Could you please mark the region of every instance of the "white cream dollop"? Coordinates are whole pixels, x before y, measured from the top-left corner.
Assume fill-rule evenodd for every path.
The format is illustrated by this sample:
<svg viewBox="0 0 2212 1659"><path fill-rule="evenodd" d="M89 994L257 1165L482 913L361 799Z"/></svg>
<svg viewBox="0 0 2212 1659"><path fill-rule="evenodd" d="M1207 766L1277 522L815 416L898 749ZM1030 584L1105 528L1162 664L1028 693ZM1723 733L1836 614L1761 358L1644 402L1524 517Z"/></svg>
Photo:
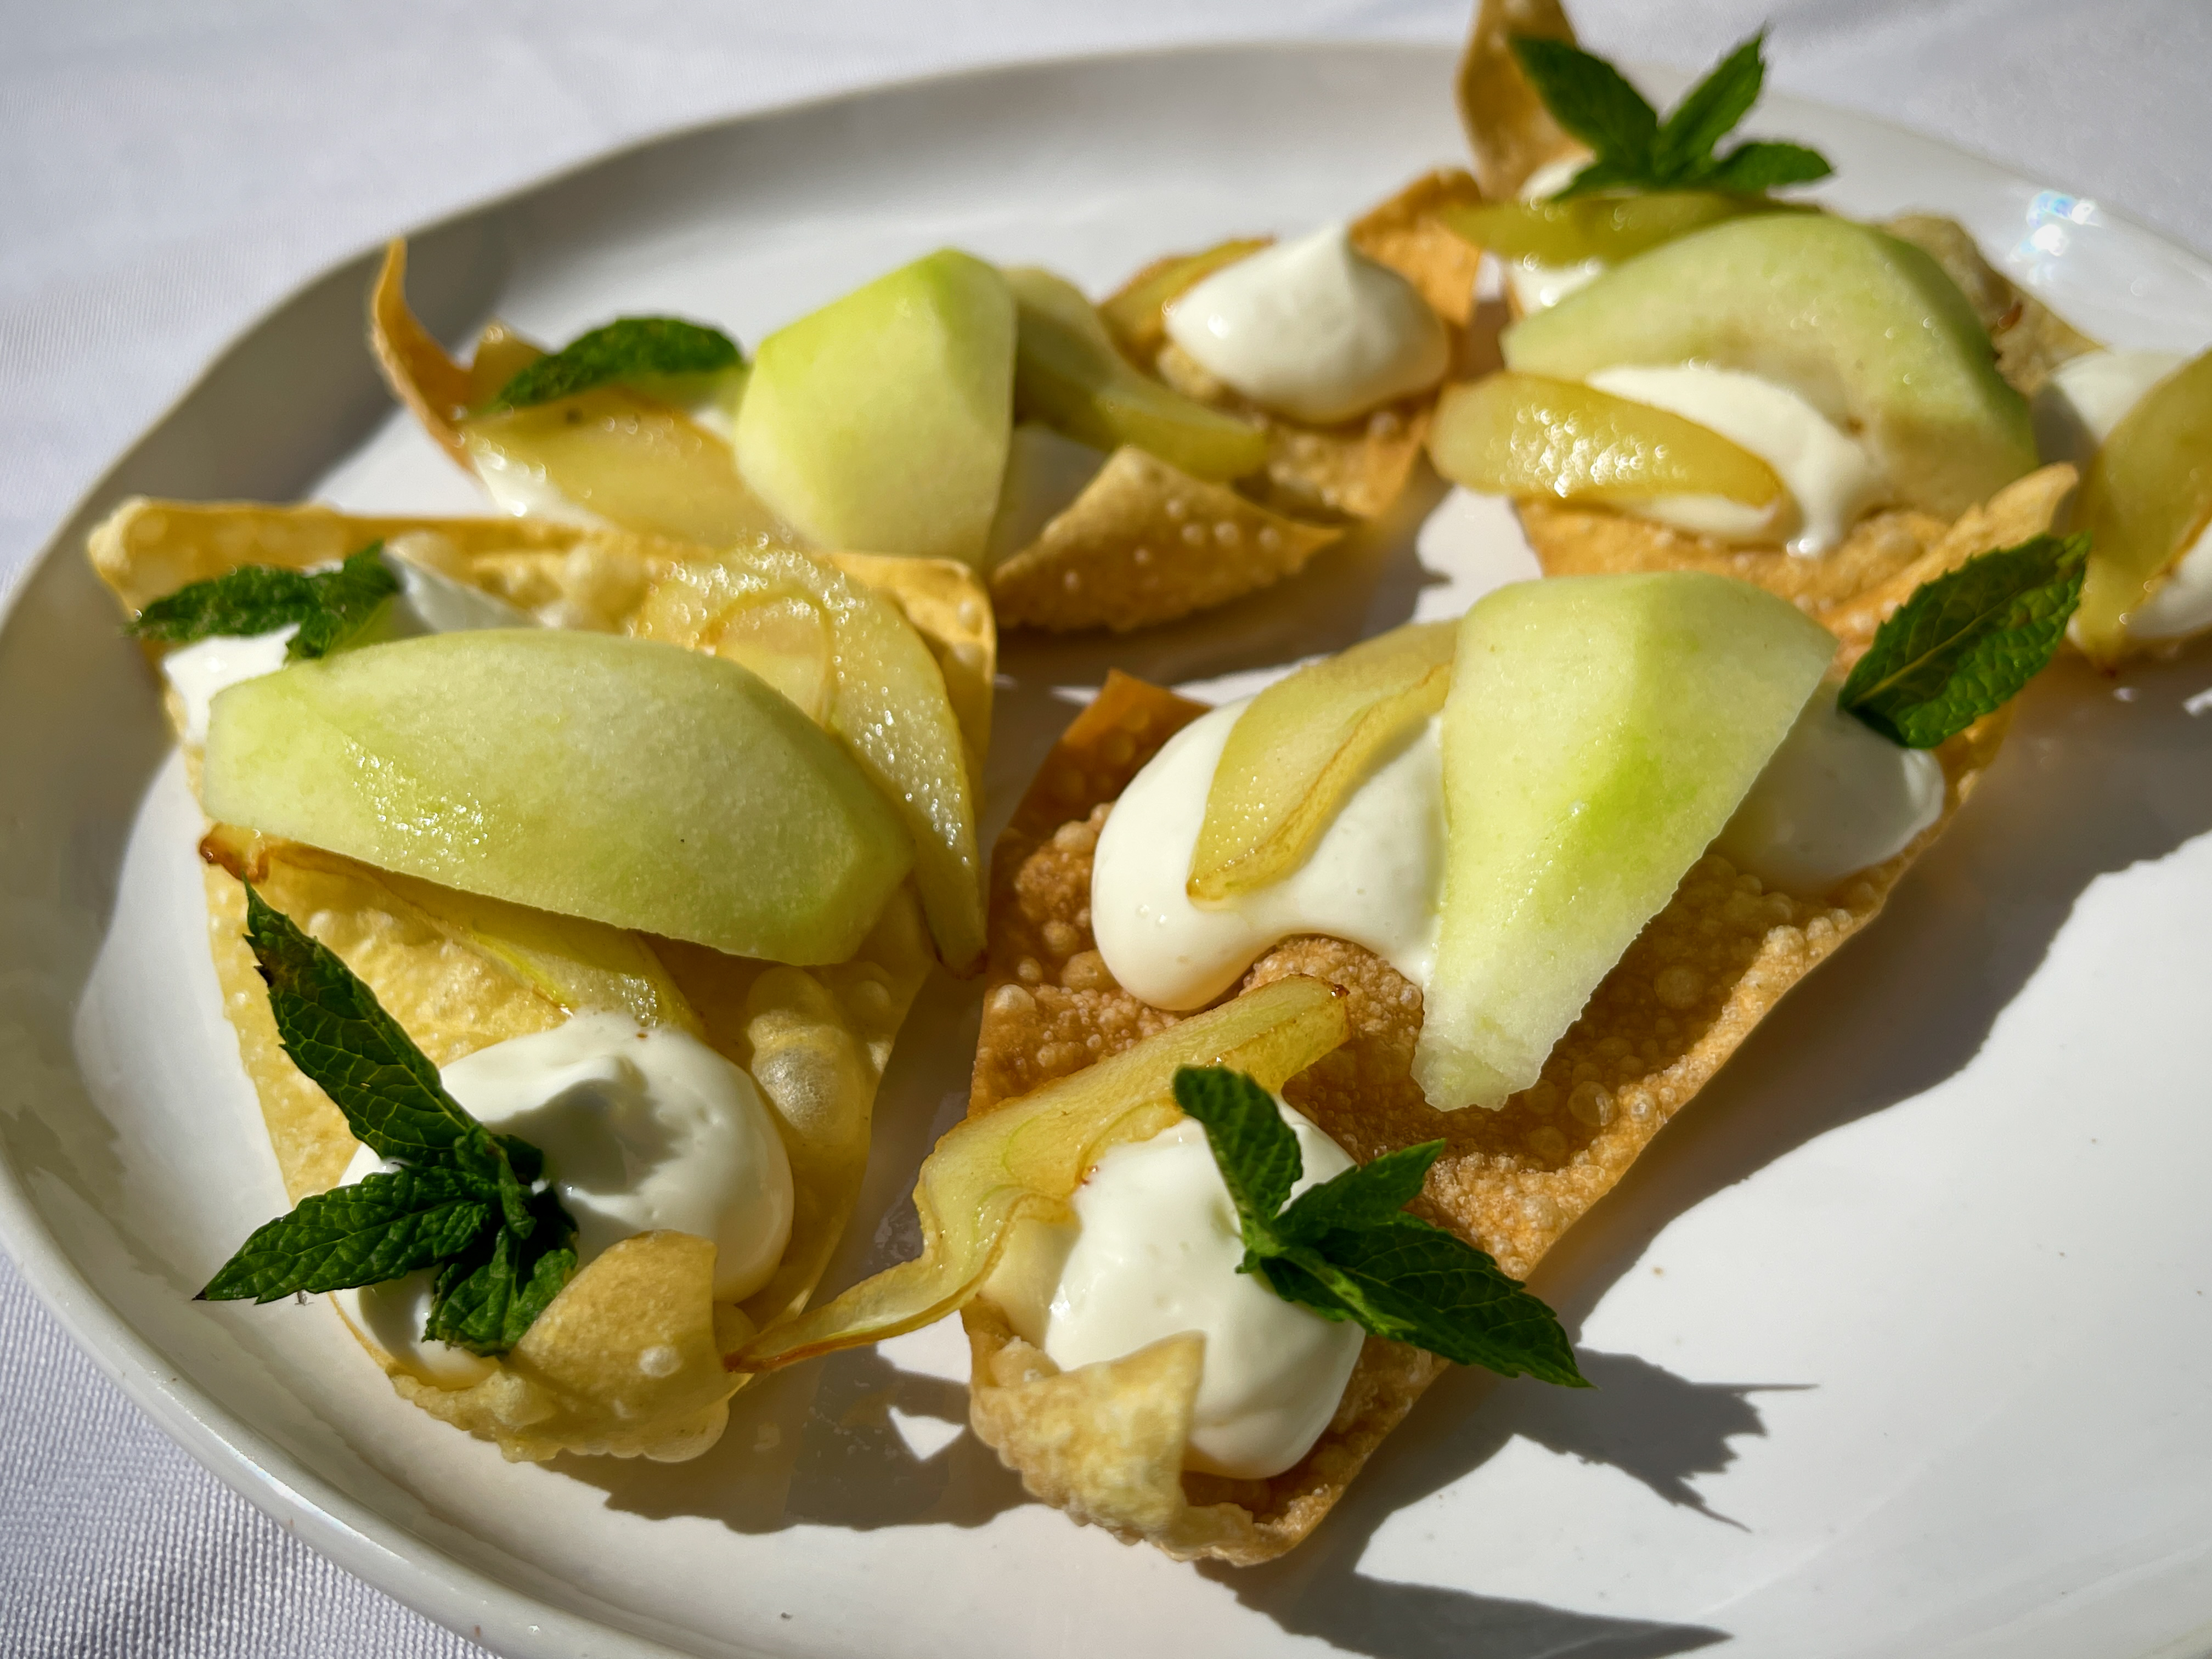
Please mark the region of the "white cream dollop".
<svg viewBox="0 0 2212 1659"><path fill-rule="evenodd" d="M447 540L434 532L414 532L390 538L381 552L381 561L400 585L375 637L395 638L447 632L538 626L536 617L507 602L448 574L438 567L457 556ZM290 625L254 636L210 636L171 650L161 660L161 672L181 702L185 716L184 742L190 747L204 744L211 703L216 695L233 685L276 672L286 665L286 648L297 627Z"/></svg>
<svg viewBox="0 0 2212 1659"><path fill-rule="evenodd" d="M1364 1334L1355 1323L1329 1322L1277 1296L1259 1279L1236 1271L1244 1252L1235 1210L1200 1125L1187 1119L1148 1139L1106 1152L1074 1195L1074 1225L1025 1224L1007 1250L1008 1267L986 1287L1017 1332L1065 1370L1121 1358L1165 1338L1195 1330L1206 1339L1185 1467L1241 1478L1267 1478L1296 1464L1329 1423L1360 1352ZM1352 1160L1312 1122L1279 1102L1284 1119L1297 1134L1304 1168L1294 1194L1352 1167Z"/></svg>
<svg viewBox="0 0 2212 1659"><path fill-rule="evenodd" d="M1170 339L1210 374L1267 408L1316 424L1337 422L1436 384L1449 365L1449 342L1443 324L1417 289L1400 274L1358 252L1341 223L1241 259L1207 277L1168 307L1164 319Z"/></svg>
<svg viewBox="0 0 2212 1659"><path fill-rule="evenodd" d="M1709 428L1769 463L1796 506L1796 522L1785 537L1790 552L1807 556L1820 555L1839 543L1867 508L1879 503L1887 485L1882 467L1866 447L1838 429L1805 398L1787 387L1746 373L1688 363L1673 367L1618 366L1589 374L1586 382L1599 391L1670 411ZM1725 538L1774 535L1777 530L1764 511L1711 497L1660 497L1636 507L1641 515Z"/></svg>
<svg viewBox="0 0 2212 1659"><path fill-rule="evenodd" d="M271 673L285 666L288 643L298 629L294 624L270 632L249 636L213 635L173 648L160 660L163 676L181 702L184 713L184 742L190 746L204 745L213 696L229 686Z"/></svg>
<svg viewBox="0 0 2212 1659"><path fill-rule="evenodd" d="M1947 789L1942 766L1929 752L1902 747L1838 708L1834 689L1823 686L1812 698L1714 844L1716 851L1770 886L1806 894L1819 893L1844 877L1893 858L1940 817Z"/></svg>
<svg viewBox="0 0 2212 1659"><path fill-rule="evenodd" d="M441 1069L444 1086L480 1123L532 1143L546 1156L547 1178L576 1224L580 1267L623 1238L659 1229L695 1234L716 1244L713 1292L717 1302L737 1302L764 1285L781 1261L790 1236L795 1196L787 1155L769 1112L748 1074L696 1037L673 1028L643 1029L624 1014L586 1012L546 1031L490 1045ZM466 1381L487 1369L473 1357L421 1337L428 1287L426 1273L336 1294L350 1320L402 1363L442 1386ZM362 1147L341 1181L348 1184L381 1167L374 1153Z"/></svg>
<svg viewBox="0 0 2212 1659"><path fill-rule="evenodd" d="M1372 949L1413 982L1425 986L1434 962L1445 862L1439 720L1433 718L1376 766L1346 801L1301 866L1279 883L1222 908L1200 908L1188 896L1187 882L1212 781L1231 730L1249 700L1221 706L1178 732L1125 789L1101 833L1093 861L1093 932L1104 963L1123 988L1155 1006L1176 1010L1200 1007L1226 989L1260 954L1282 939L1310 932L1344 939Z"/></svg>

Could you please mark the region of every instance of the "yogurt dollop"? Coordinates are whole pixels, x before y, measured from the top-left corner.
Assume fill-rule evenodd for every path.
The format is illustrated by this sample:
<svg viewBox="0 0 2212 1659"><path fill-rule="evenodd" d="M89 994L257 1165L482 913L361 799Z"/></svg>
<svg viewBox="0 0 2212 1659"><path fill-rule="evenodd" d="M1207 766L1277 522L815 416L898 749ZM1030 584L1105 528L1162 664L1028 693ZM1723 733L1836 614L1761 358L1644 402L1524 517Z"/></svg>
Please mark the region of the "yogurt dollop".
<svg viewBox="0 0 2212 1659"><path fill-rule="evenodd" d="M1292 1467L1328 1426L1364 1340L1357 1324L1331 1322L1279 1297L1258 1279L1236 1271L1244 1252L1236 1212L1200 1125L1186 1119L1147 1140L1109 1149L1074 1194L1075 1225L1025 1224L1008 1247L1008 1263L986 1289L1018 1332L1065 1370L1121 1358L1170 1336L1196 1330L1206 1340L1185 1467L1237 1478L1265 1478ZM1297 1134L1304 1167L1296 1193L1352 1167L1352 1160L1312 1122L1279 1102L1284 1120Z"/></svg>
<svg viewBox="0 0 2212 1659"><path fill-rule="evenodd" d="M1178 732L1127 787L1100 834L1093 866L1093 927L1098 950L1119 984L1154 1006L1177 1010L1200 1007L1229 988L1260 954L1283 939L1310 932L1345 939L1373 950L1413 981L1425 986L1433 964L1439 923L1444 852L1439 718L1433 718L1396 752L1384 757L1341 808L1304 863L1283 880L1222 908L1200 908L1188 896L1187 883L1212 781L1229 734L1249 699L1219 707Z"/></svg>
<svg viewBox="0 0 2212 1659"><path fill-rule="evenodd" d="M1941 815L1947 787L1942 767L1931 753L1900 746L1838 708L1833 690L1823 686L1812 698L1714 845L1716 851L1770 886L1810 894L1896 855Z"/></svg>
<svg viewBox="0 0 2212 1659"><path fill-rule="evenodd" d="M1600 391L1670 411L1709 428L1767 462L1781 480L1795 507L1795 524L1786 527L1785 543L1791 553L1815 556L1839 543L1866 509L1881 500L1886 483L1883 470L1867 447L1841 431L1796 392L1750 374L1690 364L1670 367L1619 366L1588 375L1587 383ZM1726 538L1776 533L1765 511L1712 497L1659 497L1637 505L1638 514Z"/></svg>
<svg viewBox="0 0 2212 1659"><path fill-rule="evenodd" d="M1166 308L1165 325L1170 339L1210 374L1264 407L1314 423L1335 422L1437 383L1449 364L1449 342L1443 324L1416 289L1401 275L1358 252L1341 223L1241 259L1202 281Z"/></svg>
<svg viewBox="0 0 2212 1659"><path fill-rule="evenodd" d="M379 638L397 638L452 631L538 626L532 615L445 572L439 565L451 556L450 544L434 532L417 531L391 538L382 550L381 561L400 585L380 627ZM161 672L184 706L185 744L204 744L211 702L221 690L283 668L294 625L259 635L210 636L171 650L161 660Z"/></svg>
<svg viewBox="0 0 2212 1659"><path fill-rule="evenodd" d="M720 1303L741 1300L768 1283L788 1244L795 1202L789 1160L769 1110L748 1074L698 1039L676 1029L641 1027L624 1014L583 1013L550 1030L491 1045L441 1068L441 1082L483 1124L529 1141L545 1154L548 1179L576 1224L580 1267L623 1238L653 1230L677 1231L707 1238L716 1245L713 1295ZM441 1386L463 1385L489 1372L490 1362L422 1336L430 1289L428 1272L335 1294L350 1322L410 1370ZM363 1146L341 1179L347 1185L385 1166Z"/></svg>

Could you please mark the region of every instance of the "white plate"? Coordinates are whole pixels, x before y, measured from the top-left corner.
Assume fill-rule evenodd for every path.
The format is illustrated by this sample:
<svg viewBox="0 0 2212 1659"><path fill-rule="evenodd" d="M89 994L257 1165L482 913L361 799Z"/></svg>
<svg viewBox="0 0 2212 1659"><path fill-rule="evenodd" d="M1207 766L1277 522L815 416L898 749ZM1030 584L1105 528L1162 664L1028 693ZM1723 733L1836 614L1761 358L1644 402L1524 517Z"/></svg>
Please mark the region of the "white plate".
<svg viewBox="0 0 2212 1659"><path fill-rule="evenodd" d="M189 1450L321 1550L425 1612L510 1654L1018 1655L1346 1650L1382 1656L1669 1654L1728 1638L1741 1655L2180 1655L2212 1640L2212 1215L2203 1201L2212 947L2212 722L2187 712L2212 672L2203 655L2106 681L2064 666L2029 695L2010 748L1958 829L1901 889L1881 925L1785 1006L1538 1277L1580 1342L1595 1394L1455 1376L1436 1389L1310 1545L1251 1572L1181 1567L1041 1510L966 1436L957 1334L942 1328L776 1378L741 1395L722 1445L696 1464L515 1467L398 1402L323 1309L195 1306L189 1294L283 1195L216 1000L191 848L198 819L167 749L149 679L80 556L86 528L122 494L331 499L356 507L474 509L473 490L388 404L361 347L366 258L319 282L252 331L117 467L12 597L0 662L0 1235L80 1341ZM726 125L620 156L417 238L415 291L431 322L457 337L493 309L547 337L627 309L710 316L748 338L898 261L945 241L1106 284L1161 251L1342 216L1459 151L1443 51L1364 46L1202 52L1017 70L890 90ZM1012 648L991 782L1001 815L1081 687L1109 664L1221 690L1409 616L1449 615L1528 557L1497 507L1429 488L1390 526L1261 602L1127 641ZM1848 210L1949 211L2083 326L2119 344L2198 348L2212 337L2212 269L2135 227L1925 139L1778 98L1760 124L1827 150ZM942 982L927 991L884 1089L869 1190L835 1276L848 1279L909 1250L912 1166L963 1098L975 992Z"/></svg>

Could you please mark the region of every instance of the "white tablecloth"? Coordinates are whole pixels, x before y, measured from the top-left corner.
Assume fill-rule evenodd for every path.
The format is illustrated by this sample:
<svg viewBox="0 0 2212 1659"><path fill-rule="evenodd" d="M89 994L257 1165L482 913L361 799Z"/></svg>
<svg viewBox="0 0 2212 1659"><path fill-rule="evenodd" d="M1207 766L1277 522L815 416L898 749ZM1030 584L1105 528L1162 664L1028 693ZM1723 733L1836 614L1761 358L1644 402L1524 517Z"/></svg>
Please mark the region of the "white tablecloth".
<svg viewBox="0 0 2212 1659"><path fill-rule="evenodd" d="M105 466L227 341L313 272L401 230L629 140L801 96L951 67L1161 43L1295 37L1450 40L1465 25L1455 0L810 0L804 6L708 0L484 0L474 6L422 0L82 0L66 6L6 0L0 30L0 583L5 583ZM370 1655L403 1659L480 1652L317 1558L192 1464L94 1371L0 1258L0 1655L34 1656L183 1656L210 1659ZM1695 68L1767 20L1775 85L1935 133L2133 214L2199 247L2210 247L2212 3L2175 0L1577 0L1578 25L1600 52Z"/></svg>

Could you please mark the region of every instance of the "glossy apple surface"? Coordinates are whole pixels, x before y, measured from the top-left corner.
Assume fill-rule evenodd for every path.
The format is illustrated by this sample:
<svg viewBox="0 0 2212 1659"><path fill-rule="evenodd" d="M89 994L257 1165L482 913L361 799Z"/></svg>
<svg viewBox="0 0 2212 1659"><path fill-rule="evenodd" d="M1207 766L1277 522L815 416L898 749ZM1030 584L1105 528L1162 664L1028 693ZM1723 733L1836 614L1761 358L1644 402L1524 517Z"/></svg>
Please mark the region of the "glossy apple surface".
<svg viewBox="0 0 2212 1659"><path fill-rule="evenodd" d="M1831 421L1868 442L1881 462L1897 501L1954 518L2039 464L2027 404L1998 374L1989 338L1966 298L1927 252L1872 228L1828 215L1785 213L1738 218L1683 236L1620 264L1546 311L1512 325L1500 340L1509 368L1577 381L1614 365L1704 365L1756 374L1797 392Z"/></svg>
<svg viewBox="0 0 2212 1659"><path fill-rule="evenodd" d="M2212 352L2185 364L2151 388L2120 421L2094 458L2083 483L2076 523L2091 536L2091 551L2075 628L2093 657L2108 662L2124 653L2128 642L2127 617L2144 604L2173 562L2201 537L2212 516Z"/></svg>
<svg viewBox="0 0 2212 1659"><path fill-rule="evenodd" d="M1728 821L1822 678L1836 641L1790 604L1747 584L1701 573L1564 577L1510 585L1480 599L1462 620L1443 729L1447 855L1441 934L1413 1068L1432 1106L1495 1108L1537 1080L1545 1060L1598 985Z"/></svg>
<svg viewBox="0 0 2212 1659"><path fill-rule="evenodd" d="M963 737L939 666L919 634L892 600L811 555L770 548L678 564L649 590L634 627L639 635L714 653L750 668L833 734L904 823L915 844L916 884L941 957L957 974L978 967L983 951L983 913L975 803Z"/></svg>
<svg viewBox="0 0 2212 1659"><path fill-rule="evenodd" d="M763 501L815 544L831 550L981 561L1000 491L1012 422L1016 307L1005 280L996 268L957 250L942 250L886 275L773 334L758 347L736 422L736 450L744 478Z"/></svg>
<svg viewBox="0 0 2212 1659"><path fill-rule="evenodd" d="M1079 289L1046 270L1018 267L1005 273L1018 307L1017 408L1085 444L1109 452L1127 443L1143 449L1194 477L1222 483L1261 470L1268 459L1268 438L1259 428L1198 403L1137 371L1117 349L1099 315Z"/></svg>
<svg viewBox="0 0 2212 1659"><path fill-rule="evenodd" d="M1279 881L1300 866L1346 799L1364 781L1376 763L1443 705L1450 682L1456 623L1410 623L1299 670L1264 690L1236 720L1215 769L1188 879L1188 895L1198 903L1225 902Z"/></svg>
<svg viewBox="0 0 2212 1659"><path fill-rule="evenodd" d="M848 958L913 861L912 843L899 819L842 747L758 677L733 662L648 641L556 629L434 635L303 662L222 692L213 704L203 779L204 802L215 819L339 853L372 866L544 910L697 942L730 953L812 965Z"/></svg>
<svg viewBox="0 0 2212 1659"><path fill-rule="evenodd" d="M1449 386L1440 398L1426 444L1439 474L1468 488L1490 494L1626 504L1671 495L1710 495L1758 508L1779 504L1784 489L1771 465L1715 431L1678 415L1570 380L1510 371Z"/></svg>

